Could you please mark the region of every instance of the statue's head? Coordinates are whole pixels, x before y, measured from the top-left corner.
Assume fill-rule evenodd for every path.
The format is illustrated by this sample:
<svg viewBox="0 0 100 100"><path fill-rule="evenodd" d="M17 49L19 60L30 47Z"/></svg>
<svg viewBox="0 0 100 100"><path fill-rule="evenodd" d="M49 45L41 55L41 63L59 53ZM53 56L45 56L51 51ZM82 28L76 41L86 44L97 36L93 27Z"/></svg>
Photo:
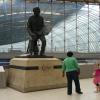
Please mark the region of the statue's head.
<svg viewBox="0 0 100 100"><path fill-rule="evenodd" d="M40 14L40 8L39 7L35 7L34 9L33 7L33 11L35 16L39 16Z"/></svg>

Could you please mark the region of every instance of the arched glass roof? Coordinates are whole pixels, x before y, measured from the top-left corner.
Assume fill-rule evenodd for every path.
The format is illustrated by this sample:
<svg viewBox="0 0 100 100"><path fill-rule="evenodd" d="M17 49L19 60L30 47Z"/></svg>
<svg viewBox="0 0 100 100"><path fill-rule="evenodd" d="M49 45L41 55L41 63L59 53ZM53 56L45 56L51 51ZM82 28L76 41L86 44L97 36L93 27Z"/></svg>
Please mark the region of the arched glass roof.
<svg viewBox="0 0 100 100"><path fill-rule="evenodd" d="M0 5L0 30L0 51L4 50L5 51L10 48L17 49L24 51L26 50L28 43L28 34L26 28L26 24L28 19L31 14L32 16L32 8L37 6L38 5L41 9L41 13L45 20L45 22L48 22L53 27L52 30L48 36L46 36L47 40L47 42L46 51L59 52L64 52L69 50L81 52L100 52L100 27L100 8L98 4L90 4L80 3L64 2L66 3L60 2L51 2L53 3L47 2L39 2L39 4L36 3L38 2L33 2L31 3L23 1L17 0L19 1L15 0L11 3L5 2L2 2ZM1 1L5 1L7 0L3 0Z"/></svg>
<svg viewBox="0 0 100 100"><path fill-rule="evenodd" d="M91 52L95 52L100 51L100 27L99 6L97 5L85 5L77 12L77 16L76 17L76 13L74 13L67 18L56 25L54 27L51 34L49 34L48 38L47 36L48 41L47 39L49 45L47 46L49 46L51 42L50 38L52 33L53 40L52 38L53 42L53 47L54 51L64 51L64 41L65 43L65 51L69 50L83 52L88 52L88 50ZM64 22L65 24L65 33L64 30ZM66 14L67 16L67 11ZM89 10L88 8L89 6Z"/></svg>

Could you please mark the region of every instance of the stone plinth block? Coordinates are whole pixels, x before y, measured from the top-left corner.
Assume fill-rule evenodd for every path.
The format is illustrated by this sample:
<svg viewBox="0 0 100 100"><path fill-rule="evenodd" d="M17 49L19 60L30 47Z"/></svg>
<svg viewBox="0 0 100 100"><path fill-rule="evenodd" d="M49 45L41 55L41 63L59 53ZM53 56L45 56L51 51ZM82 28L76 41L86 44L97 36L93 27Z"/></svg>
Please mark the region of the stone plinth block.
<svg viewBox="0 0 100 100"><path fill-rule="evenodd" d="M6 83L7 77L6 76L6 72L3 67L4 66L0 66L0 88L5 88L6 87Z"/></svg>
<svg viewBox="0 0 100 100"><path fill-rule="evenodd" d="M10 61L10 65L8 77L8 82L9 86L16 89L17 90L22 91L20 92L25 92L41 90L57 88L65 87L67 82L66 83L66 78L63 78L62 75L61 64L61 60L60 60L56 58L14 58Z"/></svg>
<svg viewBox="0 0 100 100"><path fill-rule="evenodd" d="M80 68L80 76L79 76L81 79L86 78L87 79L88 78L92 78L93 76L93 72L95 68L95 64L93 63L82 63L84 64L79 64Z"/></svg>

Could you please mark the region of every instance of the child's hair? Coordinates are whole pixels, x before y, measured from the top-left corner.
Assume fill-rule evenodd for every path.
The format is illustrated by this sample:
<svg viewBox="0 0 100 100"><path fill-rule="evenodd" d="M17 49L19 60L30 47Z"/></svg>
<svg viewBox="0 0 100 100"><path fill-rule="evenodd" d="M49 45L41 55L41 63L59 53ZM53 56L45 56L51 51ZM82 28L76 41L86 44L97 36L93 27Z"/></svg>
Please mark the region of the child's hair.
<svg viewBox="0 0 100 100"><path fill-rule="evenodd" d="M100 68L100 64L98 62L97 67L98 68Z"/></svg>

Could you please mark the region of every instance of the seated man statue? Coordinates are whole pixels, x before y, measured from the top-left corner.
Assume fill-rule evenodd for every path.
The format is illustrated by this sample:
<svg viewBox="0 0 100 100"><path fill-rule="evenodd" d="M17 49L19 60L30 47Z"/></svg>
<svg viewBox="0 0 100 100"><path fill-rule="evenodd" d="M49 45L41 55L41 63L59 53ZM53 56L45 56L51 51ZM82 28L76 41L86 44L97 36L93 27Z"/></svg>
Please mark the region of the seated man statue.
<svg viewBox="0 0 100 100"><path fill-rule="evenodd" d="M44 36L42 29L43 31L44 24L44 20L42 16L40 16L40 8L38 7L34 7L36 8L33 8L34 15L30 16L28 20L27 27L29 34L30 38L28 46L27 52L30 53L31 56L34 52L34 55L39 55L43 56L45 53L46 41L45 34ZM39 49L37 43L37 42L40 38L42 44L40 54L39 53Z"/></svg>

